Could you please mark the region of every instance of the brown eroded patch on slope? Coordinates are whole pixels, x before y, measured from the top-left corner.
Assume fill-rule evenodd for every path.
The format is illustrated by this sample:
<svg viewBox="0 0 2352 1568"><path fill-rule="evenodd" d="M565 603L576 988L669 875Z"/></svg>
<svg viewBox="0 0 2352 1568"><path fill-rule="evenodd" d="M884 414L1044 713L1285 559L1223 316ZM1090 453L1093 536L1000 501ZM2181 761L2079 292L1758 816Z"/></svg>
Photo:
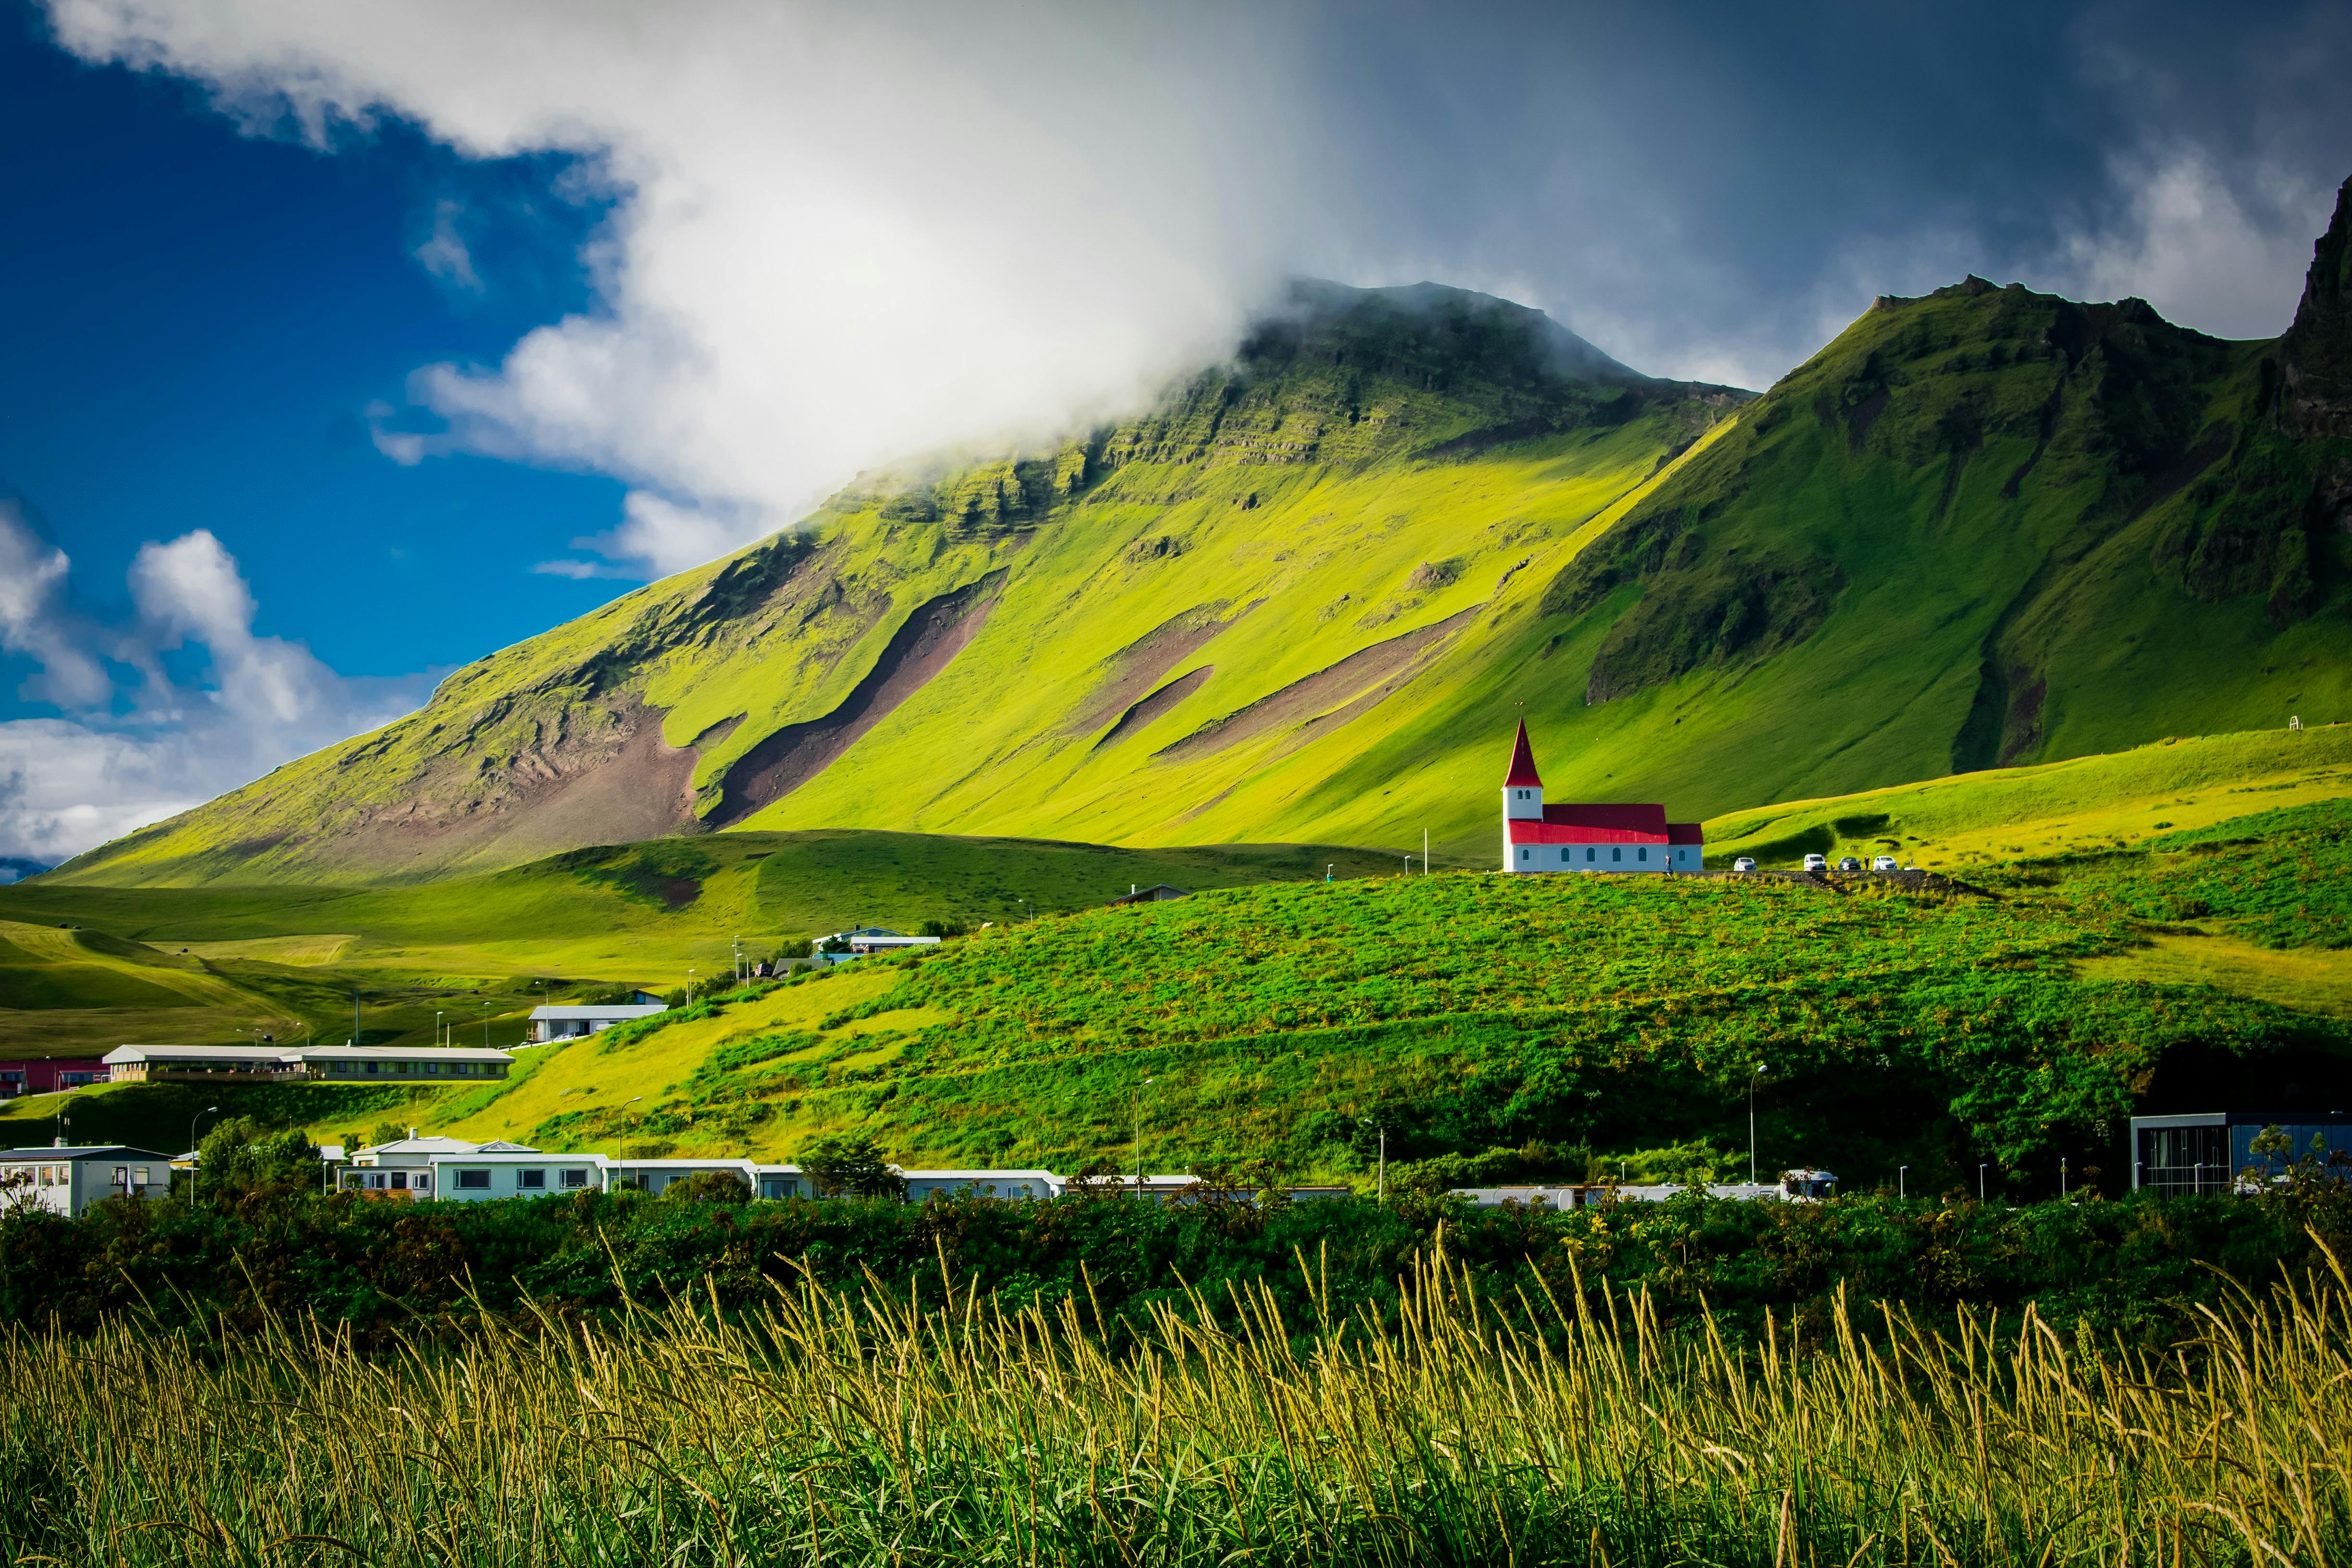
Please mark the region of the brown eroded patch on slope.
<svg viewBox="0 0 2352 1568"><path fill-rule="evenodd" d="M1417 657L1467 624L1484 606L1475 605L1439 621L1373 645L1206 724L1153 754L1174 761L1217 752L1273 729L1304 719L1317 721L1318 733L1359 715L1410 679Z"/></svg>
<svg viewBox="0 0 2352 1568"><path fill-rule="evenodd" d="M513 864L586 845L667 837L700 831L693 811L697 747L671 747L662 739L663 713L627 692L563 709L535 725L534 742L490 767L485 764L463 775L447 763L430 771L402 801L367 807L351 822L336 825L326 863L397 877L433 873L462 866Z"/></svg>
<svg viewBox="0 0 2352 1568"><path fill-rule="evenodd" d="M814 720L787 725L761 740L729 767L721 783L721 800L710 826L730 826L811 781L944 668L968 645L984 625L1004 582L1007 571L1001 567L966 585L919 605L897 629L870 670L831 712Z"/></svg>
<svg viewBox="0 0 2352 1568"><path fill-rule="evenodd" d="M1066 736L1093 733L1116 716L1132 710L1170 671L1264 601L1255 599L1231 616L1223 616L1231 601L1218 600L1194 607L1169 619L1112 655L1103 665L1107 672L1104 682L1063 728Z"/></svg>
<svg viewBox="0 0 2352 1568"><path fill-rule="evenodd" d="M1157 689L1128 708L1115 725L1099 739L1091 750L1099 751L1113 744L1125 735L1138 732L1185 699L1213 673L1213 665L1202 665Z"/></svg>

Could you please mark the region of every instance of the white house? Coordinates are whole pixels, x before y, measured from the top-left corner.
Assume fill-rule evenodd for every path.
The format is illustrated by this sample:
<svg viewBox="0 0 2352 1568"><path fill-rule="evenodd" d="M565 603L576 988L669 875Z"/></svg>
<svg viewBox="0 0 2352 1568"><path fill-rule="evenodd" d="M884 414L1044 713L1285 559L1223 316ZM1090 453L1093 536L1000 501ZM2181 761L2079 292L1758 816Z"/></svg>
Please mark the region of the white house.
<svg viewBox="0 0 2352 1568"><path fill-rule="evenodd" d="M675 1184L707 1172L721 1172L740 1179L751 1193L760 1194L762 1168L748 1158L707 1157L703 1158L625 1159L608 1161L608 1183L614 1187L633 1187L657 1195ZM795 1171L793 1167L768 1167L772 1172ZM778 1196L793 1194L779 1192Z"/></svg>
<svg viewBox="0 0 2352 1568"><path fill-rule="evenodd" d="M409 1138L362 1148L352 1155L349 1165L340 1173L342 1190L423 1199L438 1194L437 1168L439 1162L456 1156L539 1155L539 1152L525 1145L501 1140L480 1144L444 1136L418 1137L412 1128Z"/></svg>
<svg viewBox="0 0 2352 1568"><path fill-rule="evenodd" d="M125 1195L153 1201L169 1195L173 1163L168 1155L122 1145L14 1148L0 1152L0 1209L22 1205L41 1207L68 1217L77 1217L102 1199Z"/></svg>
<svg viewBox="0 0 2352 1568"><path fill-rule="evenodd" d="M1066 1184L1064 1179L1045 1170L917 1169L899 1171L907 1184L906 1195L909 1202L923 1202L937 1196L973 1195L1008 1199L1048 1199L1060 1196Z"/></svg>
<svg viewBox="0 0 2352 1568"><path fill-rule="evenodd" d="M430 1157L431 1194L446 1201L482 1201L516 1197L535 1197L607 1188L609 1164L601 1154L550 1154L531 1150L499 1150L488 1145L470 1153L447 1152Z"/></svg>
<svg viewBox="0 0 2352 1568"><path fill-rule="evenodd" d="M604 1004L577 1005L544 1005L534 1008L530 1016L529 1043L542 1044L556 1039L584 1037L618 1024L653 1016L667 1009L662 1005Z"/></svg>
<svg viewBox="0 0 2352 1568"><path fill-rule="evenodd" d="M1704 868L1703 828L1698 823L1668 823L1660 805L1578 804L1546 805L1526 725L1521 720L1503 791L1503 871L1516 873L1590 872L1633 873L1698 872Z"/></svg>

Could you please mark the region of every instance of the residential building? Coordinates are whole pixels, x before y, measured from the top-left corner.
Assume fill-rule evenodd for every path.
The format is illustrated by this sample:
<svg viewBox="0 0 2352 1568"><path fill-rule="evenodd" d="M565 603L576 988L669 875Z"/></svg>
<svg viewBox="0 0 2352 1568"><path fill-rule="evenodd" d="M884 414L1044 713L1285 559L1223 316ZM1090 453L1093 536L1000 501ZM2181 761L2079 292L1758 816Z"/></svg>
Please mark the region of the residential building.
<svg viewBox="0 0 2352 1568"><path fill-rule="evenodd" d="M608 1163L601 1154L548 1154L534 1151L497 1150L487 1145L472 1153L441 1153L429 1158L430 1194L449 1201L483 1201L516 1197L527 1198L604 1189L609 1184ZM412 1193L417 1178L412 1174Z"/></svg>
<svg viewBox="0 0 2352 1568"><path fill-rule="evenodd" d="M436 1173L438 1162L460 1156L539 1155L540 1152L526 1145L501 1140L482 1143L441 1136L418 1136L412 1127L408 1138L362 1148L353 1153L339 1179L342 1190L404 1199L432 1197L441 1194ZM592 1161L599 1156L582 1156Z"/></svg>
<svg viewBox="0 0 2352 1568"><path fill-rule="evenodd" d="M935 936L910 936L883 928L863 927L818 939L814 945L821 951L836 943L842 944L849 955L855 956L940 944L942 939ZM842 955L835 953L832 955L837 962Z"/></svg>
<svg viewBox="0 0 2352 1568"><path fill-rule="evenodd" d="M607 1162L608 1184L614 1188L630 1187L657 1195L675 1184L704 1173L719 1172L736 1177L752 1194L760 1194L762 1169L747 1158L708 1157L697 1159L619 1159ZM797 1172L794 1167L766 1167L771 1173Z"/></svg>
<svg viewBox="0 0 2352 1568"><path fill-rule="evenodd" d="M109 1069L99 1058L75 1058L0 1060L0 1100L23 1095L58 1092L109 1080Z"/></svg>
<svg viewBox="0 0 2352 1568"><path fill-rule="evenodd" d="M2134 1187L2170 1194L2234 1191L2242 1176L2251 1173L2258 1180L2281 1174L2296 1160L2341 1154L2352 1162L2352 1115L2331 1111L2216 1111L2135 1117L2130 1120ZM2293 1149L2290 1154L2253 1152L2252 1142L2273 1126L2279 1128Z"/></svg>
<svg viewBox="0 0 2352 1568"><path fill-rule="evenodd" d="M1626 873L1695 873L1704 869L1704 837L1701 824L1666 822L1664 805L1622 804L1546 804L1524 719L1520 721L1503 791L1503 871L1516 873L1592 872Z"/></svg>
<svg viewBox="0 0 2352 1568"><path fill-rule="evenodd" d="M504 1079L514 1058L504 1051L464 1047L200 1047L124 1045L101 1058L113 1081L191 1081L211 1083L289 1082L309 1079L344 1081L436 1081Z"/></svg>
<svg viewBox="0 0 2352 1568"><path fill-rule="evenodd" d="M921 1203L936 1197L973 1195L1008 1199L1049 1199L1060 1196L1066 1184L1064 1179L1045 1170L916 1169L899 1172L907 1184L906 1194L908 1201Z"/></svg>
<svg viewBox="0 0 2352 1568"><path fill-rule="evenodd" d="M541 1044L559 1039L582 1037L619 1024L650 1016L667 1010L665 1005L647 999L647 993L635 993L640 1000L628 1004L607 1004L539 1006L530 1015L527 1043Z"/></svg>
<svg viewBox="0 0 2352 1568"><path fill-rule="evenodd" d="M67 1217L79 1217L92 1205L110 1197L130 1196L154 1202L169 1195L173 1163L168 1155L127 1145L25 1147L0 1151L0 1209L22 1205L42 1207Z"/></svg>

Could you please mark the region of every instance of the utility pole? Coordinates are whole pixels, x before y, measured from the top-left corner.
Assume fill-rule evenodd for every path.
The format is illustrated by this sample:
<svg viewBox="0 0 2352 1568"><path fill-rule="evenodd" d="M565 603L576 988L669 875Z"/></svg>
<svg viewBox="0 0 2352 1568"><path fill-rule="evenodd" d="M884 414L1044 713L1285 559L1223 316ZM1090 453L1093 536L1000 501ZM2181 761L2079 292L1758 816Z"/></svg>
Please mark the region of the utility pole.
<svg viewBox="0 0 2352 1568"><path fill-rule="evenodd" d="M354 986L353 996L353 1036L351 1043L356 1049L361 1044L361 998L359 989Z"/></svg>
<svg viewBox="0 0 2352 1568"><path fill-rule="evenodd" d="M1423 858L1424 871L1424 875L1428 874L1430 868L1429 847L1429 837L1428 830L1424 827Z"/></svg>
<svg viewBox="0 0 2352 1568"><path fill-rule="evenodd" d="M1384 1204L1385 1198L1385 1127L1380 1130L1379 1159L1377 1172L1376 1201Z"/></svg>

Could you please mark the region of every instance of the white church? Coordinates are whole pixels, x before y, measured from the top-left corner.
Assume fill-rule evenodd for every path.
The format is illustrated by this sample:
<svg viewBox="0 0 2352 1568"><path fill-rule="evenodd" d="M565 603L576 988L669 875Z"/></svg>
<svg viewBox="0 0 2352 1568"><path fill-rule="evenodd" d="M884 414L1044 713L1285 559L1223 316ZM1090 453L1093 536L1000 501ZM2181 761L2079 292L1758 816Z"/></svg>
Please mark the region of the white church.
<svg viewBox="0 0 2352 1568"><path fill-rule="evenodd" d="M1643 873L1696 872L1703 869L1703 828L1699 823L1667 823L1662 805L1546 804L1524 720L1520 721L1504 790L1504 871L1516 873L1586 872Z"/></svg>

